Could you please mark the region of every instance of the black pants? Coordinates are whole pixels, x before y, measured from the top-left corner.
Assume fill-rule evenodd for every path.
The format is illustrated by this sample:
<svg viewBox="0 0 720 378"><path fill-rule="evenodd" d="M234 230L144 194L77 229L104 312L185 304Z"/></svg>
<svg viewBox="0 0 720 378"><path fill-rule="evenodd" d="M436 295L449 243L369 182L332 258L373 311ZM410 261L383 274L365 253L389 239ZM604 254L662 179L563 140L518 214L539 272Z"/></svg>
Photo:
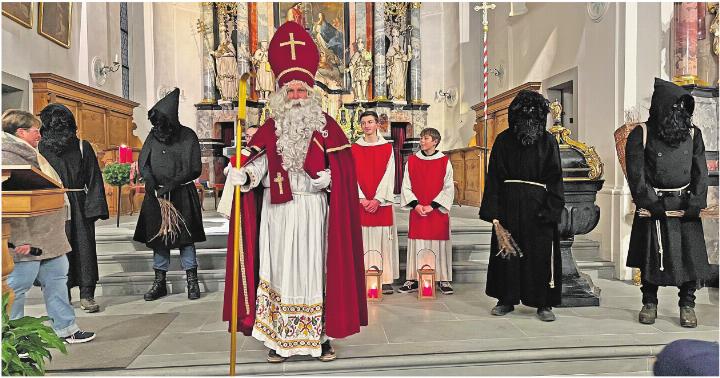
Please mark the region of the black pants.
<svg viewBox="0 0 720 378"><path fill-rule="evenodd" d="M678 298L679 296L678 306L685 307L685 306L694 308L696 296L694 294L696 290L696 281L688 281L679 286ZM643 279L641 289L643 295L642 300L642 304L658 304L657 292L659 286L648 282Z"/></svg>
<svg viewBox="0 0 720 378"><path fill-rule="evenodd" d="M87 299L94 298L94 294L95 292L96 286L92 286L84 287L82 286L78 289L80 289L80 298L83 299ZM71 301L71 288L68 288L68 297Z"/></svg>

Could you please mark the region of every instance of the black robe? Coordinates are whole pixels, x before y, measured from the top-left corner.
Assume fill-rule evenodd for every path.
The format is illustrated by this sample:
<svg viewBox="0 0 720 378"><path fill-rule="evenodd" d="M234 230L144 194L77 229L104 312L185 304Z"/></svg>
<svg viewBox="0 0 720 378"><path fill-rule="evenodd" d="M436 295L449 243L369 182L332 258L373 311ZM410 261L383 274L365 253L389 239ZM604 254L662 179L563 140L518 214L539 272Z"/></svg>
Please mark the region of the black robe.
<svg viewBox="0 0 720 378"><path fill-rule="evenodd" d="M206 240L203 226L201 206L194 182L200 175L202 168L199 141L195 132L187 127L179 126L168 143L162 143L150 132L144 144L139 159L139 169L145 183L145 196L139 216L133 240L145 243L149 248L158 249L168 249L177 248ZM163 197L170 200L183 217L187 229L181 225L181 232L174 242L166 244L160 236L150 241L158 232L161 222L159 202L155 196L155 190L159 190L161 186L168 186L172 189L169 194Z"/></svg>
<svg viewBox="0 0 720 378"><path fill-rule="evenodd" d="M71 219L66 222L66 234L73 250L67 256L69 261L68 282L68 287L95 287L99 278L97 262L95 227L94 223L99 219L109 219L109 214L102 175L94 150L88 141L82 141L83 149L82 155L80 149L80 142L73 138L74 142L58 155L40 145L39 150L59 175L65 188L72 189L82 189L87 187L87 191L71 191L67 192L71 210Z"/></svg>
<svg viewBox="0 0 720 378"><path fill-rule="evenodd" d="M523 304L533 307L555 306L561 302L562 272L558 227L564 207L564 192L559 148L554 136L547 131L533 145L523 146L509 129L499 134L492 148L480 211L480 218L489 222L496 218L508 230L519 245L524 255L522 258L513 257L508 261L496 255L499 249L497 239L493 231L486 287L486 295L502 300L502 304ZM505 183L505 180L521 180L545 184L547 188L523 183ZM551 262L554 269L554 288L550 288Z"/></svg>
<svg viewBox="0 0 720 378"><path fill-rule="evenodd" d="M693 138L689 137L675 148L662 141L656 132L657 120L682 96L689 96L688 92L673 84L660 81L656 83L650 111L650 118L647 122L647 139L643 148L643 127L637 127L629 134L626 146L626 158L628 182L634 202L638 208L668 210L684 210L696 213L707 206L708 175L702 131L694 126ZM637 212L634 217L626 266L641 269L643 280L661 286L678 286L689 281L711 279L713 270L708 260L701 219L697 217L669 217L660 221L663 251L663 271L660 270L660 257L655 218L638 217ZM672 195L657 195L654 188L678 188L688 185L682 196Z"/></svg>

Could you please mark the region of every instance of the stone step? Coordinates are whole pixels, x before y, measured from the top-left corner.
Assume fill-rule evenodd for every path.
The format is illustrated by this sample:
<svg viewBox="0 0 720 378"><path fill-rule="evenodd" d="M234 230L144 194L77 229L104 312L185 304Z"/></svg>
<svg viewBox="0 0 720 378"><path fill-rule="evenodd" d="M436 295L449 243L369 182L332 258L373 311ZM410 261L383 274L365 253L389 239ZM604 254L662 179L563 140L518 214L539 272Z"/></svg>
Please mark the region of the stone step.
<svg viewBox="0 0 720 378"><path fill-rule="evenodd" d="M398 350L398 354L375 356L341 357L331 363L324 363L308 357L296 357L282 364L270 364L266 362L243 362L249 359L240 352L236 372L243 375L396 375L508 375L615 374L645 372L651 371L654 358L664 345L660 344L639 345L607 345L572 347L547 347L535 349L526 348L472 351L443 353L405 354ZM228 374L228 362L218 362L201 364L190 362L181 366L160 366L152 368L133 368L101 371L103 375L118 375L147 376L170 375L220 376ZM71 372L53 372L53 375L92 375L98 372L75 370Z"/></svg>
<svg viewBox="0 0 720 378"><path fill-rule="evenodd" d="M145 249L122 252L114 252L104 251L98 253L98 261L99 273L101 277L112 274L124 272L146 272L152 270L153 256L152 251ZM477 262L486 264L489 260L490 250L489 244L461 244L453 243L453 261L455 265L467 262ZM226 248L197 249L198 263L201 269L225 269ZM597 256L599 243L586 239L580 239L573 245L573 250L578 260L594 261L589 256ZM178 252L172 250L170 271L181 270ZM405 263L407 255L406 239L399 242L399 259L401 263ZM475 281L463 281L467 282L477 282Z"/></svg>
<svg viewBox="0 0 720 378"><path fill-rule="evenodd" d="M154 277L151 266L145 271L117 272L101 276L96 291L96 296L141 295L149 288ZM453 282L460 283L480 283L486 281L487 271L487 263L479 262L458 262L453 264ZM198 276L202 292L212 292L224 290L225 271L223 262L222 268L212 269L199 269ZM581 272L588 274L592 279L603 278L612 278L614 273L614 266L612 262L584 261L579 261L578 266ZM168 288L172 293L184 293L186 288L185 272L179 269L175 269L171 269L167 274ZM405 276L405 263L400 263L400 279L396 281L399 285ZM28 297L37 297L41 295L40 291L31 291Z"/></svg>
<svg viewBox="0 0 720 378"><path fill-rule="evenodd" d="M144 244L133 241L133 232L129 230L121 228L117 229L110 229L105 227L101 229L97 229L96 237L97 251L99 255L104 252L137 251L150 250ZM462 226L453 226L452 233L453 243L458 245L477 244L489 244L491 237L492 227L484 225L472 226L474 227ZM206 227L205 231L207 241L195 244L198 249L207 249L226 248L227 244L227 223L223 226L209 227L207 223L220 223L218 222L205 222ZM398 237L399 245L406 245L407 241L407 226L398 226Z"/></svg>

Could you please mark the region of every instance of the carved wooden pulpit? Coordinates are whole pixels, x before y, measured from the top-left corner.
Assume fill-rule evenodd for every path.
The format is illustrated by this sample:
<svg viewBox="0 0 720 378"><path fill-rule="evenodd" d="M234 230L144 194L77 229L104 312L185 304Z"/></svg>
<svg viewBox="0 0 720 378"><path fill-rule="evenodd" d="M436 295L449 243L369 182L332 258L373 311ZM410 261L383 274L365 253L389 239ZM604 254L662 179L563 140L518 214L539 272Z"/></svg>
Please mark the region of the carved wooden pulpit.
<svg viewBox="0 0 720 378"><path fill-rule="evenodd" d="M14 298L14 294L7 284L7 279L14 267L13 259L8 250L8 240L12 231L8 220L12 218L25 218L43 215L57 211L64 207L64 195L65 191L60 184L36 168L29 165L4 165L2 169L2 293L9 292L11 297L7 306L11 307Z"/></svg>

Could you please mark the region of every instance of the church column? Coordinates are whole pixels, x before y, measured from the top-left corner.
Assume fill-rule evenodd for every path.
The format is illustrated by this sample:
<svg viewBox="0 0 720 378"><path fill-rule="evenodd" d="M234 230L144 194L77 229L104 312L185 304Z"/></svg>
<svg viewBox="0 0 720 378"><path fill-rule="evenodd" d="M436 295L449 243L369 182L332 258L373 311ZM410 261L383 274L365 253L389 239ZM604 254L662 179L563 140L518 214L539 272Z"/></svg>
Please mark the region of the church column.
<svg viewBox="0 0 720 378"><path fill-rule="evenodd" d="M213 59L210 54L212 46L207 44L213 42L212 24L212 3L204 1L201 5L201 23L198 27L201 39L203 39L202 57L202 80L203 98L201 103L207 104L211 104L215 102L215 72Z"/></svg>
<svg viewBox="0 0 720 378"><path fill-rule="evenodd" d="M385 51L386 53L385 30L385 6L383 2L376 2L374 5L374 30L373 34L374 44L374 80L373 84L374 92L374 100L387 100L387 83L386 62Z"/></svg>
<svg viewBox="0 0 720 378"><path fill-rule="evenodd" d="M237 2L237 43L238 45L236 49L238 56L238 68L240 77L243 73L250 72L250 56L251 58L250 48L249 33L248 2Z"/></svg>
<svg viewBox="0 0 720 378"><path fill-rule="evenodd" d="M675 2L675 18L673 24L673 57L674 67L673 82L680 85L695 84L699 82L698 77L698 2Z"/></svg>
<svg viewBox="0 0 720 378"><path fill-rule="evenodd" d="M419 104L423 103L421 92L422 83L421 82L421 51L420 28L420 12L421 2L415 2L410 4L410 23L412 28L411 32L410 41L412 48L412 58L409 63L410 63L409 71L410 75L410 95L411 103Z"/></svg>

